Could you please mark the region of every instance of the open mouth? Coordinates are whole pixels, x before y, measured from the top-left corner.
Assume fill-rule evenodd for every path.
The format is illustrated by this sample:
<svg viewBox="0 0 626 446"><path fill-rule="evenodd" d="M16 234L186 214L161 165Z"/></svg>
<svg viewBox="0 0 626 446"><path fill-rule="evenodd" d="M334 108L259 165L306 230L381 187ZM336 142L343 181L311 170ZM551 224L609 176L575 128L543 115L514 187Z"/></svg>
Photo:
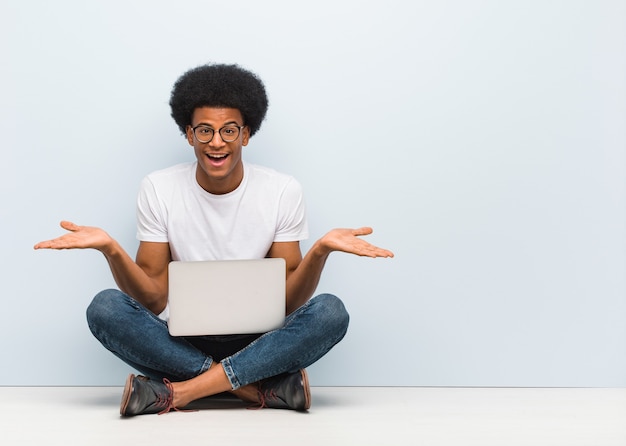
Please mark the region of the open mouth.
<svg viewBox="0 0 626 446"><path fill-rule="evenodd" d="M221 167L225 164L230 154L219 154L215 153L217 154L206 154L209 163L216 168Z"/></svg>
<svg viewBox="0 0 626 446"><path fill-rule="evenodd" d="M223 160L229 156L229 154L207 154L207 157L212 160L219 161Z"/></svg>

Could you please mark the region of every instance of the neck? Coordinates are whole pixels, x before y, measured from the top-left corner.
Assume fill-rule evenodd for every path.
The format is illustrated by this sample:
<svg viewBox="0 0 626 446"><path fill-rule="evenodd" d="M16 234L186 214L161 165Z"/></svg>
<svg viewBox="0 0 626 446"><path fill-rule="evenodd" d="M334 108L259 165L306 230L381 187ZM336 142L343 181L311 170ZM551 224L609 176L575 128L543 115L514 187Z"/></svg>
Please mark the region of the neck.
<svg viewBox="0 0 626 446"><path fill-rule="evenodd" d="M239 165L234 171L224 177L214 176L210 176L205 173L200 166L197 166L195 178L199 186L206 191L214 195L221 195L229 193L238 188L243 179L243 165Z"/></svg>

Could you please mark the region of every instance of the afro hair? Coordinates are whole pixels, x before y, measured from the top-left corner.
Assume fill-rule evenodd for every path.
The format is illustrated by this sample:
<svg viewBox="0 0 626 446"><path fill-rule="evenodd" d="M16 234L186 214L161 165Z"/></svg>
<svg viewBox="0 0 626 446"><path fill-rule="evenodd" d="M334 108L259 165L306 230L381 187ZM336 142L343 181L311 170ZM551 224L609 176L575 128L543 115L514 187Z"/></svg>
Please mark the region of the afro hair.
<svg viewBox="0 0 626 446"><path fill-rule="evenodd" d="M244 124L249 127L251 137L259 130L267 112L268 102L265 88L262 82L255 74L236 65L216 64L207 64L192 69L183 74L175 83L170 98L171 115L182 133L185 134L187 125L191 125L192 116L195 109L201 107L213 107L234 108L240 111L244 120Z"/></svg>

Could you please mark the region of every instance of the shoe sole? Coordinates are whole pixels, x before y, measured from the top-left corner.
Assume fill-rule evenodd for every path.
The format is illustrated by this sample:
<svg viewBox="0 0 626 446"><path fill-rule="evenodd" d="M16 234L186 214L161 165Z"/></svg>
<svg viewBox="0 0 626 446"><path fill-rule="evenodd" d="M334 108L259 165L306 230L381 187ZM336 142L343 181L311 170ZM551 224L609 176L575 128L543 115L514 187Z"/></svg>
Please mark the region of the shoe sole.
<svg viewBox="0 0 626 446"><path fill-rule="evenodd" d="M305 369L302 369L301 372L302 379L305 397L305 401L304 408L301 410L307 410L310 408L311 402L311 397L309 384L308 379L308 375Z"/></svg>
<svg viewBox="0 0 626 446"><path fill-rule="evenodd" d="M125 417L127 408L133 388L133 381L135 377L135 374L130 374L127 378L124 389L120 406L120 415Z"/></svg>

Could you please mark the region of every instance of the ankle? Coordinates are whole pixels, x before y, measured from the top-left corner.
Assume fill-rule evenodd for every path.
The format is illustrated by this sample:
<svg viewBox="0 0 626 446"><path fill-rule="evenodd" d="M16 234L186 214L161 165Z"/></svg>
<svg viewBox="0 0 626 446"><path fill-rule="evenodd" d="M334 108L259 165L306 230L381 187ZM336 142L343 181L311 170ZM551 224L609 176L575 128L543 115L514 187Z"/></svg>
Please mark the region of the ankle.
<svg viewBox="0 0 626 446"><path fill-rule="evenodd" d="M193 401L187 397L187 392L185 391L185 387L184 382L177 382L171 383L172 395L172 407L183 407Z"/></svg>
<svg viewBox="0 0 626 446"><path fill-rule="evenodd" d="M259 392L259 387L258 383L253 383L241 387L235 390L229 391L243 401L251 403L260 403Z"/></svg>

